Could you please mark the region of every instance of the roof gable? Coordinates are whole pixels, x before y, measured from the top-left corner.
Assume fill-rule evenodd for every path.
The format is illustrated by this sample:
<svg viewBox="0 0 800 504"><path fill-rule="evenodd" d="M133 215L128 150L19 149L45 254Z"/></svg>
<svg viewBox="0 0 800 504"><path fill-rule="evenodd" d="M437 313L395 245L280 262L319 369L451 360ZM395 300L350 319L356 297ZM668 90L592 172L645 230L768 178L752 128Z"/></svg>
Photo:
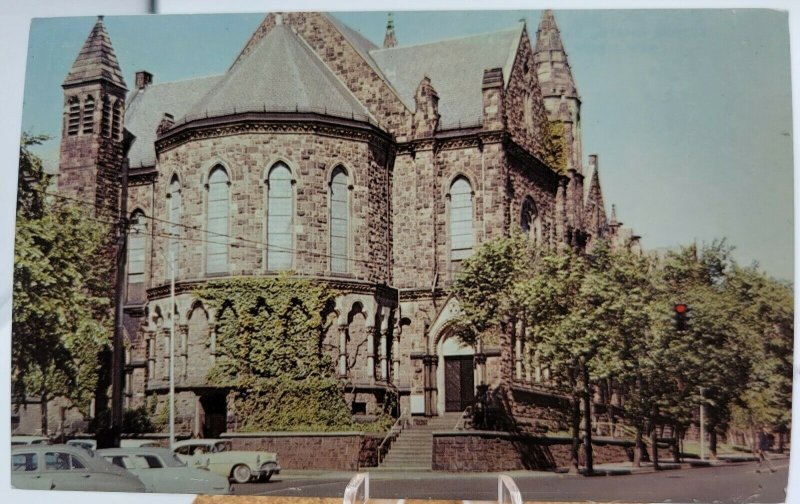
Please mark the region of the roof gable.
<svg viewBox="0 0 800 504"><path fill-rule="evenodd" d="M510 29L430 43L373 50L369 52L384 76L395 89L409 110L414 110L414 92L424 76L429 77L439 96L439 112L441 116L441 127L446 128L479 122L482 117L482 82L484 70L491 68L503 68L504 84L507 84L524 25L520 25Z"/></svg>

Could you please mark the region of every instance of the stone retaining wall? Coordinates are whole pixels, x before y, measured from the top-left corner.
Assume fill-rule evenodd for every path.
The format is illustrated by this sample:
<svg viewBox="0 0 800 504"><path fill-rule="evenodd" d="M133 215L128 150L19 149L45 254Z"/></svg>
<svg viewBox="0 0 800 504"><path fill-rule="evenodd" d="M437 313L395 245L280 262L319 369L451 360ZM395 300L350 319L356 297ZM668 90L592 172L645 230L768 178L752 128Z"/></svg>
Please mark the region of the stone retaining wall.
<svg viewBox="0 0 800 504"><path fill-rule="evenodd" d="M252 450L277 452L279 465L284 469L320 469L357 470L361 467L376 465L376 455L375 451L383 436L382 434L369 434L362 432L313 432L309 433L291 432L256 432L252 433L227 433L222 436L232 440L234 450Z"/></svg>
<svg viewBox="0 0 800 504"><path fill-rule="evenodd" d="M434 432L433 449L433 470L460 472L479 471L503 471L525 469L545 470L570 466L571 438L521 435L490 431L456 431L454 432ZM633 456L633 443L629 441L598 439L593 442L593 458L595 464L630 461ZM580 450L580 463L584 464L584 453Z"/></svg>

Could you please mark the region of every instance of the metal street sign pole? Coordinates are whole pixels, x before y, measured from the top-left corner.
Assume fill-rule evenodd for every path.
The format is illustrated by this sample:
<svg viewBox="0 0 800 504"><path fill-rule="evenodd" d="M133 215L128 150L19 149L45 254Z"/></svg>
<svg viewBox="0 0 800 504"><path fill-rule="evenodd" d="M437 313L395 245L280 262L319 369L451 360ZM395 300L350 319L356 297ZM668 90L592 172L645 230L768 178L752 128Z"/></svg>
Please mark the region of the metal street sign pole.
<svg viewBox="0 0 800 504"><path fill-rule="evenodd" d="M170 448L174 447L175 439L175 378L174 380L175 368L174 364L175 356L175 345L174 341L175 335L175 273L174 250L170 250L170 262L171 280L170 291L171 295L170 334L170 345L169 350L170 354L169 363L169 437Z"/></svg>

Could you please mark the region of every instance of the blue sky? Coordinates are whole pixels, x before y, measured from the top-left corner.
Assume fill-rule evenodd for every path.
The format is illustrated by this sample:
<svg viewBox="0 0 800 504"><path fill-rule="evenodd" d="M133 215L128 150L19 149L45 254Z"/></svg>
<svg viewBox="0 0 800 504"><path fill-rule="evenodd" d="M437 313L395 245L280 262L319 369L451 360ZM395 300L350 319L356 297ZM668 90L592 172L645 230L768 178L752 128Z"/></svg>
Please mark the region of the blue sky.
<svg viewBox="0 0 800 504"><path fill-rule="evenodd" d="M787 14L775 10L741 10L555 11L583 103L582 112L584 154L598 153L606 206L616 203L619 218L643 237L644 247L651 249L728 238L740 263L758 262L770 275L792 280L794 256L791 94ZM130 88L135 70L147 69L161 82L224 72L264 15L237 14L153 17L106 17L106 25ZM31 28L26 83L23 130L60 136L61 84L93 24L94 18L36 19ZM541 11L487 12L395 13L396 34L400 45L443 39L509 27L524 18L533 38ZM387 21L385 12L336 14L340 19L380 45ZM58 141L52 141L39 151L51 164L57 162Z"/></svg>

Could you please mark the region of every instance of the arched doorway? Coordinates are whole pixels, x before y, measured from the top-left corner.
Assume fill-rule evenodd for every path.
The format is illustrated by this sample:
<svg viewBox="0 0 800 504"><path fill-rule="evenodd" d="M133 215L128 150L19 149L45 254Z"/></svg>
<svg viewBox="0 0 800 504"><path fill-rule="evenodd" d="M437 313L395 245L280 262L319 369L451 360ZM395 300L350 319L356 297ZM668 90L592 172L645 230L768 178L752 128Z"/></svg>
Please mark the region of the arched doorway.
<svg viewBox="0 0 800 504"><path fill-rule="evenodd" d="M475 394L475 383L474 348L463 344L455 337L447 336L440 342L437 349L439 357L437 373L437 386L439 393L437 408L440 413L462 411L474 402Z"/></svg>

